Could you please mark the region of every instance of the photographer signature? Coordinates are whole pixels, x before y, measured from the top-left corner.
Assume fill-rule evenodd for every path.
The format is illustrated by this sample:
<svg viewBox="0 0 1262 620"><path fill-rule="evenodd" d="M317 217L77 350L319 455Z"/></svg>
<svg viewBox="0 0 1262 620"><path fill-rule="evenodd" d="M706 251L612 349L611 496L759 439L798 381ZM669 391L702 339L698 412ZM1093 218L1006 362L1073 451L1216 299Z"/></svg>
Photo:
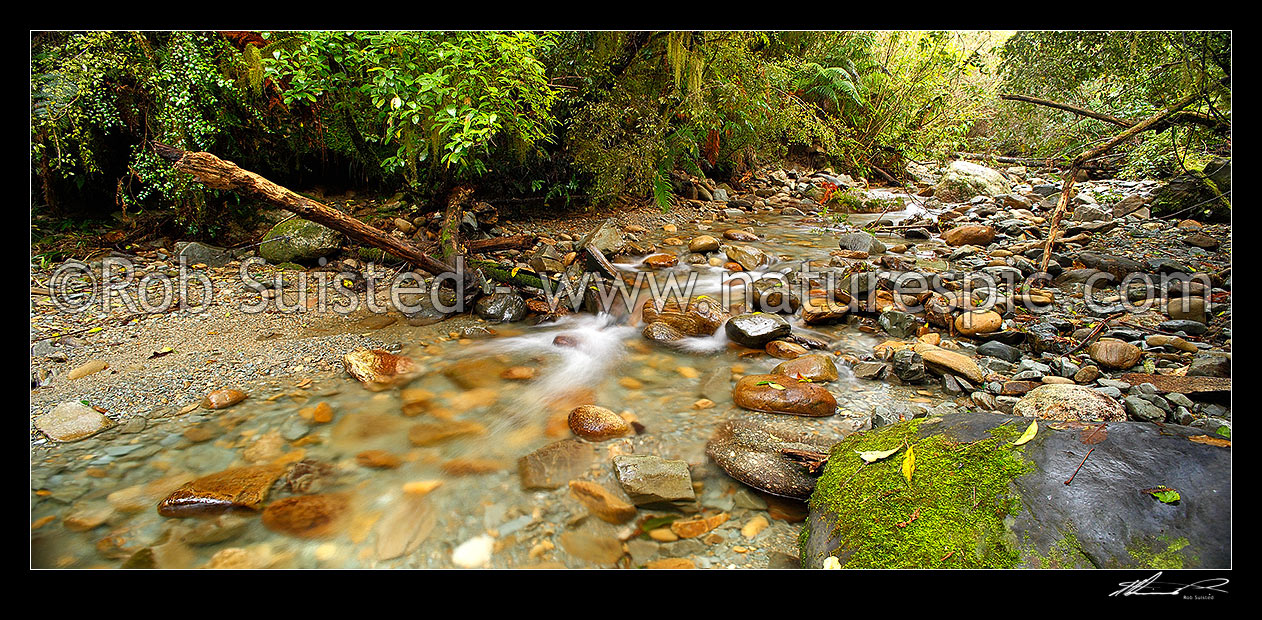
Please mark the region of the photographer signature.
<svg viewBox="0 0 1262 620"><path fill-rule="evenodd" d="M1222 593L1228 593L1220 588L1230 582L1225 578L1212 578L1185 585L1175 583L1155 581L1163 574L1159 572L1146 579L1119 583L1122 588L1110 594L1110 596L1154 595L1181 595L1186 590L1204 591ZM1165 591L1158 589L1163 587L1173 588Z"/></svg>

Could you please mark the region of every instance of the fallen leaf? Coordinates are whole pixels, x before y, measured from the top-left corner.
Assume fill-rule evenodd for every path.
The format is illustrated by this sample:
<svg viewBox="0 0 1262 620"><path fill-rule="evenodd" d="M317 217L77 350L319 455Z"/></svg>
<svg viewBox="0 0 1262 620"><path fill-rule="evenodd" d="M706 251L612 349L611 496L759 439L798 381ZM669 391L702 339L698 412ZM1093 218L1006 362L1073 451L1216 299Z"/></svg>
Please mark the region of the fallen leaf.
<svg viewBox="0 0 1262 620"><path fill-rule="evenodd" d="M915 460L914 447L909 446L906 454L903 460L901 469L904 476L909 484L915 468Z"/></svg>
<svg viewBox="0 0 1262 620"><path fill-rule="evenodd" d="M171 347L165 347L159 351L154 352L150 355L148 359L153 359L161 357L168 355L174 351Z"/></svg>
<svg viewBox="0 0 1262 620"><path fill-rule="evenodd" d="M1151 495L1160 501L1167 504L1172 504L1178 502L1181 498L1179 493L1175 490L1166 486L1162 485L1160 486L1143 490L1143 492Z"/></svg>
<svg viewBox="0 0 1262 620"><path fill-rule="evenodd" d="M1198 435L1187 438L1191 441L1219 447L1231 447L1231 441L1229 440L1211 437L1207 435Z"/></svg>
<svg viewBox="0 0 1262 620"><path fill-rule="evenodd" d="M872 463L889 457L901 449L901 445L886 451L855 451L865 463Z"/></svg>
<svg viewBox="0 0 1262 620"><path fill-rule="evenodd" d="M1013 446L1019 446L1028 442L1034 438L1038 431L1038 427L1037 420L1030 422L1030 424L1020 437L1014 442Z"/></svg>

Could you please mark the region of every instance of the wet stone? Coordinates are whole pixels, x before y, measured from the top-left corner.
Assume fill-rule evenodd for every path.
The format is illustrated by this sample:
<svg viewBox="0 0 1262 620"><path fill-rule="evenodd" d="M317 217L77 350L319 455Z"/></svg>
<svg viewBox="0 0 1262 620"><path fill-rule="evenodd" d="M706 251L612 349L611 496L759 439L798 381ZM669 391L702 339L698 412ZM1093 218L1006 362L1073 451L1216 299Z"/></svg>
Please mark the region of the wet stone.
<svg viewBox="0 0 1262 620"><path fill-rule="evenodd" d="M180 517L222 514L235 509L245 509L256 510L266 498L271 485L284 473L282 465L264 465L229 469L199 478L181 487L162 500L158 507L158 514L168 517Z"/></svg>
<svg viewBox="0 0 1262 620"><path fill-rule="evenodd" d="M518 460L518 472L523 489L556 489L585 472L595 458L595 450L592 445L579 439L566 439L546 445Z"/></svg>
<svg viewBox="0 0 1262 620"><path fill-rule="evenodd" d="M696 499L687 463L680 460L667 460L654 455L619 455L612 458L615 474L623 490L637 506L664 504L681 501L691 501Z"/></svg>
<svg viewBox="0 0 1262 620"><path fill-rule="evenodd" d="M792 330L791 325L782 317L776 314L754 313L747 313L732 317L726 322L725 330L728 338L739 344L752 348L762 348L772 341L789 335Z"/></svg>
<svg viewBox="0 0 1262 620"><path fill-rule="evenodd" d="M740 378L733 390L733 400L738 406L756 411L816 417L831 416L836 412L837 403L835 397L823 386L798 380L784 375L769 374L767 375L750 375Z"/></svg>
<svg viewBox="0 0 1262 620"><path fill-rule="evenodd" d="M779 496L803 499L809 497L814 487L815 479L803 463L784 454L785 449L827 454L829 447L839 439L803 430L790 425L766 423L748 420L732 420L719 427L706 445L706 454L730 476L751 487Z"/></svg>

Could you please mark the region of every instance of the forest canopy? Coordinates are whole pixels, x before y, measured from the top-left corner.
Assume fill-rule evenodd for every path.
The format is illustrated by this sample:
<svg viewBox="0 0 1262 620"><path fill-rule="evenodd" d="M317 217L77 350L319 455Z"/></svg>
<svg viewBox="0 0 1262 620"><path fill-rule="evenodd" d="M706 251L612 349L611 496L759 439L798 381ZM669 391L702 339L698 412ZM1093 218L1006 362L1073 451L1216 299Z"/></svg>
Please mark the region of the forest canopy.
<svg viewBox="0 0 1262 620"><path fill-rule="evenodd" d="M1201 95L1186 111L1194 120L1135 138L1122 148L1122 175L1162 178L1195 166L1230 147L1230 32L348 32L48 32L32 36L31 115L32 206L37 215L142 218L184 234L212 239L222 232L225 212L235 217L249 208L234 197L196 186L154 154L153 143L212 153L299 189L316 183L406 193L429 202L457 183L470 183L485 196L535 199L563 208L598 208L619 200L668 200L673 173L728 179L767 161L806 157L853 175L903 184L908 162L942 161L960 152L1066 159L1118 130L1117 124L1054 108L1001 98L1011 93L1064 103L1129 122L1144 118L1192 92Z"/></svg>

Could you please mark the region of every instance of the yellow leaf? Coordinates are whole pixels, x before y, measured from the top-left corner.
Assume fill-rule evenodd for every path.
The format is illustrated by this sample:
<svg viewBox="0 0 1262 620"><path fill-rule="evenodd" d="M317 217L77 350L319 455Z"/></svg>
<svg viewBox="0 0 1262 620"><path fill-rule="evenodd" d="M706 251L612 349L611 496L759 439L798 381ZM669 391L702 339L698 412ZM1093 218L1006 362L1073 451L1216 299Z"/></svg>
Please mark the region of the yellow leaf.
<svg viewBox="0 0 1262 620"><path fill-rule="evenodd" d="M515 277L520 269L520 267L515 267L511 270L510 275L510 277Z"/></svg>
<svg viewBox="0 0 1262 620"><path fill-rule="evenodd" d="M777 390L785 390L786 388L778 383L770 382L768 384L769 388L770 387Z"/></svg>
<svg viewBox="0 0 1262 620"><path fill-rule="evenodd" d="M1037 420L1030 422L1030 424L1020 437L1014 442L1013 446L1020 446L1030 441L1036 436L1038 429Z"/></svg>
<svg viewBox="0 0 1262 620"><path fill-rule="evenodd" d="M915 468L915 460L914 447L909 446L906 454L903 460L901 469L904 476L909 484Z"/></svg>
<svg viewBox="0 0 1262 620"><path fill-rule="evenodd" d="M897 452L902 446L896 446L895 448L885 451L855 451L865 463L872 463L876 461L881 460L890 456Z"/></svg>

